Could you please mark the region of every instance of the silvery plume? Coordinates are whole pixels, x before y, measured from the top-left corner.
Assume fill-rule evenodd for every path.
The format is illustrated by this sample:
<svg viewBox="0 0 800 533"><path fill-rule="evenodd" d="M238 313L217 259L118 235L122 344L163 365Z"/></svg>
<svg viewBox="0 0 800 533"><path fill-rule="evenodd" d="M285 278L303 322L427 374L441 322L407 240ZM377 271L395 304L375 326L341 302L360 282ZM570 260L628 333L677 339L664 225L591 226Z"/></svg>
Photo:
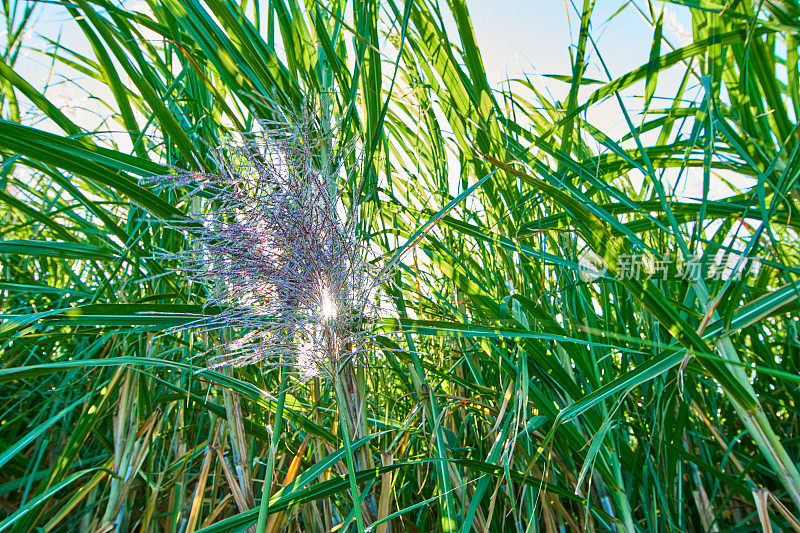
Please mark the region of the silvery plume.
<svg viewBox="0 0 800 533"><path fill-rule="evenodd" d="M345 166L346 159L355 160L352 144L334 151L334 133L308 109L282 123L263 123L261 132L246 135L238 142L228 142L211 152L216 172L183 172L154 178L158 185L185 191L192 209L188 219L165 222L168 226L186 234L192 248L165 257L179 260L175 270L209 289L206 305L221 309L221 313L205 315L182 329L232 331L232 335L222 335L222 342L204 353L211 368L291 359L304 378L320 375L336 376L341 366L363 351L367 337L364 321L375 315L374 292L384 278L367 260L368 247L357 238L357 200L345 207L339 183L354 182L358 165ZM361 189L358 185L352 198L357 199Z"/></svg>

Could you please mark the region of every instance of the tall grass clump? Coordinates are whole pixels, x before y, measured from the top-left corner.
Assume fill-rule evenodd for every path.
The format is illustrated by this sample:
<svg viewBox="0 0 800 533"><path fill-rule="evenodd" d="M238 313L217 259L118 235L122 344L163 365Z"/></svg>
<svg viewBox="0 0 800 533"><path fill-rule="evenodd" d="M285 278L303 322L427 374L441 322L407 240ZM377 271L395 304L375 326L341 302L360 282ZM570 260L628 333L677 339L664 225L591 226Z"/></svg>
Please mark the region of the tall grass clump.
<svg viewBox="0 0 800 533"><path fill-rule="evenodd" d="M800 531L800 306L800 181L800 8L795 1L619 2L614 8L588 0L564 5L573 32L570 60L559 73L494 82L478 42L482 27L465 2L152 0L133 6L101 0L73 0L46 4L73 27L70 39L30 40L38 3L0 3L5 25L0 45L0 531L282 532ZM653 36L647 48L629 50L638 67L624 70L604 53L608 36L629 35L637 23ZM36 80L23 57L52 62L53 81L86 85L87 102L59 108L58 84ZM98 103L97 122L74 110Z"/></svg>

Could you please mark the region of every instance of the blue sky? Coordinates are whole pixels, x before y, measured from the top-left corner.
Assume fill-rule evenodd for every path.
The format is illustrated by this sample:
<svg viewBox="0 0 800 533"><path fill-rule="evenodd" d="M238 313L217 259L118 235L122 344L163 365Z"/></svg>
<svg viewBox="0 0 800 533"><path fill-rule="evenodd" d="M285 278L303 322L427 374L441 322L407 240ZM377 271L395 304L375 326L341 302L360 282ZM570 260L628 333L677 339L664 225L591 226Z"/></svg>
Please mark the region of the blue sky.
<svg viewBox="0 0 800 533"><path fill-rule="evenodd" d="M509 0L497 4L483 0L469 1L476 36L490 79L495 83L524 74L534 78L548 74L571 74L570 49L577 42L580 26L579 14L570 0L535 1ZM592 18L592 36L613 79L648 62L654 32L634 4L615 0L598 0ZM666 3L664 35L677 47L690 41L691 19L688 9ZM590 121L613 137L628 133L623 118L613 98L590 111ZM590 45L588 49L586 77L605 81L609 80L600 62L597 51ZM678 68L660 75L659 94L668 95L677 87L681 73ZM567 83L539 78L540 87L546 87L555 100L564 100L569 88ZM635 111L640 104L638 97L642 92L642 85L624 92L626 106ZM598 86L587 86L581 93L587 95ZM660 2L652 2L658 13L664 4ZM646 11L646 2L637 2L642 9Z"/></svg>
<svg viewBox="0 0 800 533"><path fill-rule="evenodd" d="M508 0L501 2L492 2L485 0L471 0L469 4L477 41L484 55L487 69L501 76L506 70L513 77L522 72L531 72L568 74L570 69L569 49L571 44L577 41L580 22L571 2L567 3L562 0L538 1ZM592 19L594 31L607 63L612 67L612 75L619 75L647 61L653 33L631 5L609 20L624 2L615 0L601 0L597 3ZM590 68L589 77L601 78L600 70Z"/></svg>

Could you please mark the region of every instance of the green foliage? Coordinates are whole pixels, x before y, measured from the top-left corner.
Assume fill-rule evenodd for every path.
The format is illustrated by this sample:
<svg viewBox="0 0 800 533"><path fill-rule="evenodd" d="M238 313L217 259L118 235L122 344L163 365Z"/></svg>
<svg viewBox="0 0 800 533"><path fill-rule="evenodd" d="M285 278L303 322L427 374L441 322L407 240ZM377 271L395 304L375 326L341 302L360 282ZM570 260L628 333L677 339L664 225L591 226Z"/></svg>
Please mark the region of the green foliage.
<svg viewBox="0 0 800 533"><path fill-rule="evenodd" d="M315 531L338 530L411 531L697 531L800 527L799 329L800 65L797 49L800 9L795 2L673 1L692 9L694 42L675 49L667 38L660 6L641 11L654 28L648 63L612 79L595 44L593 1L584 1L569 74L552 76L570 85L564 102L555 102L528 80L512 80L500 91L489 83L465 2L345 2L150 0L147 14L101 0L75 0L57 7L76 21L91 57L58 45L50 58L87 76L109 111L104 123L125 132L110 137L75 123L24 77L19 55L33 3L2 3L8 29L0 67L0 267L0 531L203 531ZM347 388L327 380L298 381L278 363L200 372L206 362L197 357L237 331L178 335L168 328L188 321L181 313L209 313L206 288L191 284L158 255L191 248L191 239L158 223L193 209L176 191L155 191L144 178L176 169L214 171L208 147L321 96L339 124L339 141L358 145L366 184L342 183L348 199L362 205L359 232L397 268L386 288L394 304L376 327L373 350L349 378L361 392L362 429L337 414L348 405ZM617 103L629 131L616 139L588 122L589 112L608 100ZM749 260L742 278L712 276L706 266L729 254ZM710 199L711 184L734 178L754 185ZM707 265L683 276L656 268L674 261ZM626 260L647 256L646 276L628 276ZM700 199L685 198L677 192L683 182L702 183ZM605 82L584 76L591 56L606 70ZM22 104L35 106L41 125L22 125ZM636 90L637 113L625 106Z"/></svg>

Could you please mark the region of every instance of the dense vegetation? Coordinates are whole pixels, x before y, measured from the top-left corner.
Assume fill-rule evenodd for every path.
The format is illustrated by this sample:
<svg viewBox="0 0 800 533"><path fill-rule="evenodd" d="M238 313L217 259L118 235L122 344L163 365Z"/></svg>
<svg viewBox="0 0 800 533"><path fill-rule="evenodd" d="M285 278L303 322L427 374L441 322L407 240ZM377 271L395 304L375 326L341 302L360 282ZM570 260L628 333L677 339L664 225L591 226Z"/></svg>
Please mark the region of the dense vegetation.
<svg viewBox="0 0 800 533"><path fill-rule="evenodd" d="M57 1L58 9L75 19L91 55L57 42L39 54L91 81L107 110L99 127L77 123L27 80L23 54L35 4L5 0L0 133L0 308L0 531L358 531L719 531L800 530L800 371L800 239L800 65L798 51L800 8L796 0L673 0L691 9L693 41L678 48L666 38L662 3L620 3L621 9L638 9L654 30L649 62L615 79L587 79L588 58L605 69L595 38L592 0L568 7L580 24L572 50L572 69L558 77L570 90L557 102L526 79L511 80L499 91L489 83L465 2L408 2L148 0L149 9L133 9L103 0ZM174 231L172 223L199 206L179 189L155 187L151 177L178 171L215 173L213 150L234 133L255 131L263 120L276 125L316 101L322 122L337 123L335 145L356 147L339 162L358 171L339 180L344 204L358 208L358 234L378 264L395 261L365 355L344 364L348 373L303 380L284 359L206 370L206 353L245 332L235 327L202 333L171 328L204 310L210 289L177 272L170 256L195 247L191 232ZM616 104L629 130L617 139L587 121L598 104ZM697 183L698 199L679 194L683 182ZM732 183L720 197L708 193L725 179ZM35 121L20 111L35 106Z"/></svg>

